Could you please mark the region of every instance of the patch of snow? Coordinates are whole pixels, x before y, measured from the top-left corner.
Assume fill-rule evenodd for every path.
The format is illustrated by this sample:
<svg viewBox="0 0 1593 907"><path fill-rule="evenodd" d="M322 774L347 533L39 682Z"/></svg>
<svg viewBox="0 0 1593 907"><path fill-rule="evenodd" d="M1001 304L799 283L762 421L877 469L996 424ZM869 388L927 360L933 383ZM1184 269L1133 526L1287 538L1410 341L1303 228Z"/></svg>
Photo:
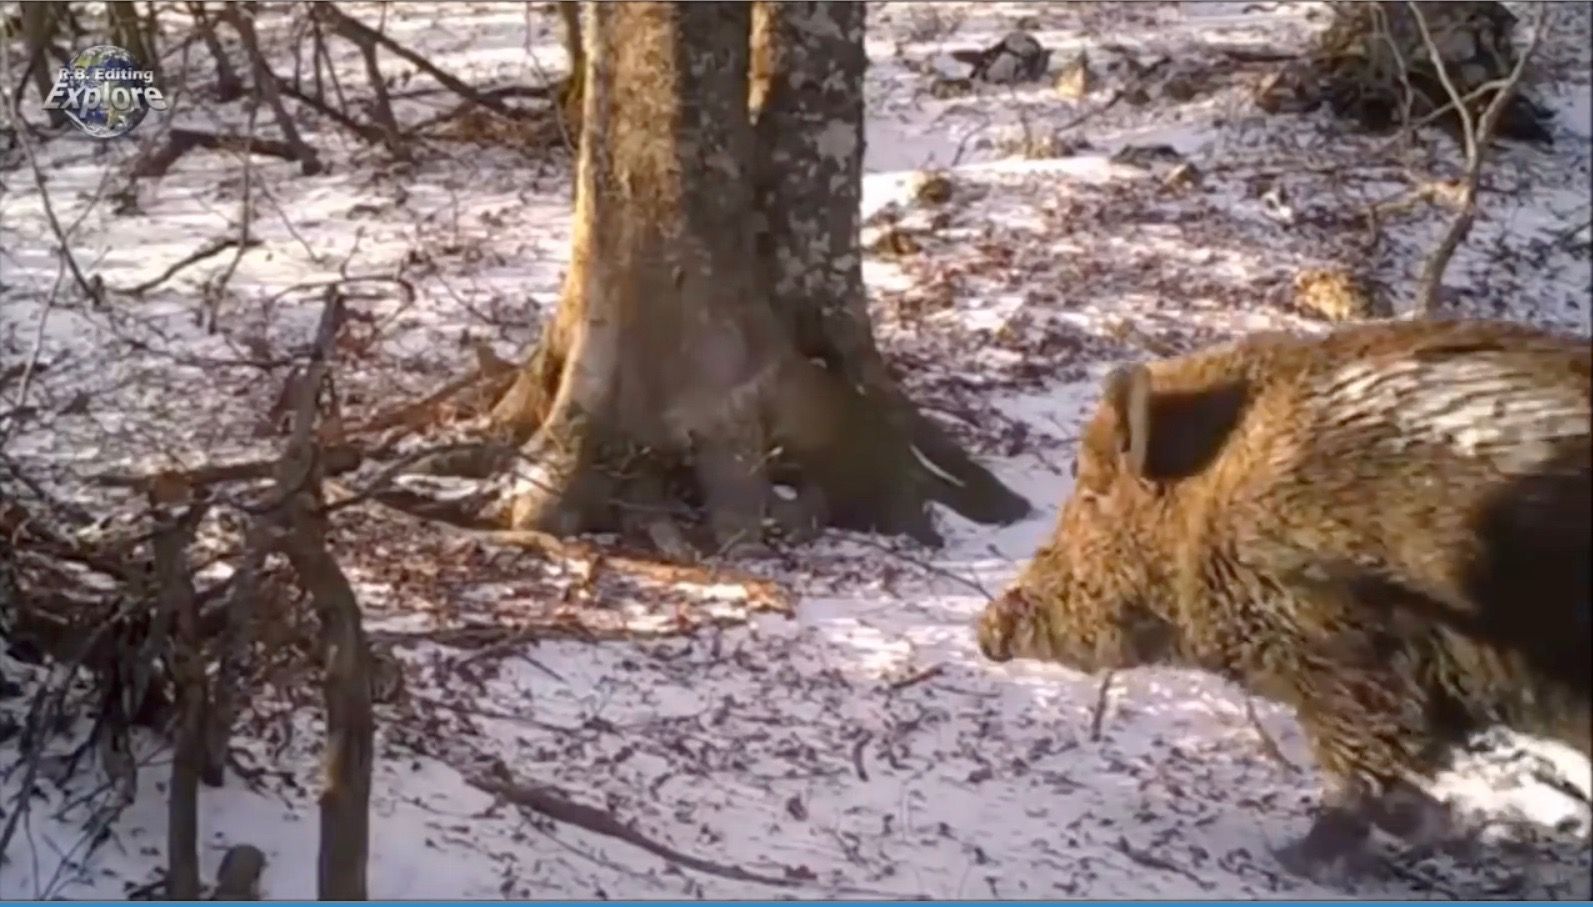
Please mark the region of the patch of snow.
<svg viewBox="0 0 1593 907"><path fill-rule="evenodd" d="M1288 281L1304 266L1369 268L1402 299L1440 224L1431 212L1391 225L1371 252L1357 213L1400 190L1399 173L1370 161L1380 140L1344 135L1317 117L1261 117L1247 98L1252 75L1212 53L1215 46L1297 49L1320 22L1321 4L956 4L871 6L864 218L894 207L916 213L915 171L946 168L954 191L918 255L865 260L877 333L909 392L1036 509L1013 526L987 527L941 513L942 551L831 532L792 562L742 565L797 592L793 617L752 612L746 588L729 581L571 601L612 627L661 631L685 609L707 616L690 637L653 641L514 643L489 658L424 638L440 629L517 627L550 604L549 580L575 590L585 565L480 547L446 534L385 538L354 522L341 552L372 631L403 664L408 698L379 708L370 877L373 898L605 897L1330 898L1346 893L1285 875L1268 851L1304 831L1321 786L1288 710L1258 702L1258 718L1295 769L1269 758L1236 690L1209 676L1147 669L1118 677L1099 740L1089 730L1100 681L1051 665L986 663L973 645L973 619L1050 533L1077 437L1108 367L1259 329L1323 330L1289 306ZM95 310L68 293L45 308L60 271L39 197L12 155L0 173L0 362L19 362L42 336L31 404L51 418L7 440L6 454L86 508L123 502L88 480L99 473L265 456L280 440L265 417L321 312L321 280L361 274L337 378L345 405L362 414L426 393L469 366L478 340L513 360L534 339L567 267L570 216L568 164L511 148L442 143L405 171L307 115L300 125L333 166L313 178L274 158L254 159L257 248L243 254L225 291L212 292L233 250L188 267L150 292ZM1559 113L1554 149L1500 148L1478 224L1451 269L1468 311L1537 320L1589 334L1589 255L1545 238L1588 216L1589 43L1557 30L1551 58L1573 64L1550 99ZM238 162L230 153L194 152L138 193L140 210L118 216L100 195L131 158L130 145L43 142L51 195L81 264L114 287L131 287L237 227L242 194ZM268 898L313 898L321 718L309 690L261 690L226 786L201 791L202 873L212 876L224 845L247 841L266 851ZM1437 860L1354 892L1381 898L1584 894L1588 808L1543 776L1589 777L1580 754L1510 736L1437 781L1437 790L1489 815L1575 829L1513 866ZM0 873L0 897L115 897L152 878L164 851L166 750L147 738L134 801L87 859L84 829L107 800L96 766L62 789L47 781ZM386 6L386 32L475 84L545 84L566 67L555 17L512 3ZM930 81L967 74L949 52L989 46L1023 19L1058 61L1085 49L1104 86L1077 101L1059 97L1049 80L936 99ZM528 783L551 784L678 851L792 882L778 887L682 868L634 846L517 809L471 784L493 763ZM1163 56L1211 70L1204 97L1104 105L1128 66ZM1198 188L1169 188L1160 173L1112 163L1116 149L1168 143L1203 172ZM185 124L240 129L237 105L191 111ZM0 654L0 678L37 689L41 670ZM1066 125L1054 157L1007 143ZM1285 183L1295 223L1269 218L1262 196ZM359 56L339 45L335 64L346 85L364 85ZM400 98L402 118L434 113L435 95ZM430 78L387 58L383 69L422 89ZM269 53L286 53L287 28L262 28ZM0 721L21 719L27 697L0 701ZM0 775L0 804L13 804L21 775Z"/></svg>

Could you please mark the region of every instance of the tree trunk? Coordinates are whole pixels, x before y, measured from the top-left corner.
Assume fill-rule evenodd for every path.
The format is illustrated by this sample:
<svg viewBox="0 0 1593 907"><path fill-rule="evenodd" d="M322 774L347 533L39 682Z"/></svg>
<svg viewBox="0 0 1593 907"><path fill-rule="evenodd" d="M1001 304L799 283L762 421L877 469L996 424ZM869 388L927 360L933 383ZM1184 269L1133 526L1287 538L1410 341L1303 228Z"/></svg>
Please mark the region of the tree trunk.
<svg viewBox="0 0 1593 907"><path fill-rule="evenodd" d="M113 39L117 45L128 51L139 64L155 72L158 82L160 76L158 55L150 40L152 32L141 19L134 2L130 0L114 0L107 5Z"/></svg>
<svg viewBox="0 0 1593 907"><path fill-rule="evenodd" d="M525 443L536 472L521 471L510 511L512 524L561 533L640 528L657 541L703 516L712 538L701 540L721 549L760 537L771 517L789 531L824 524L937 539L927 504L936 499L977 520L1009 520L1026 513L1028 505L976 465L908 405L886 375L865 311L857 236L862 153L862 17L855 5L786 4L759 10L757 139L748 112L753 7L746 4L599 3L590 10L572 258L560 305L537 350L493 414L498 427ZM796 492L791 502L773 490L778 485Z"/></svg>
<svg viewBox="0 0 1593 907"><path fill-rule="evenodd" d="M752 113L755 122L757 203L766 232L760 237L761 284L802 357L821 359L827 370L861 392L893 424L897 439L911 445L913 469L897 483L915 485L910 494L929 497L972 519L988 523L1007 523L1026 515L1029 505L976 463L936 424L921 415L896 387L875 344L861 269L860 216L864 138L864 3L759 2L754 11Z"/></svg>
<svg viewBox="0 0 1593 907"><path fill-rule="evenodd" d="M228 57L226 51L217 34L213 22L207 14L204 2L187 2L187 8L196 25L201 39L216 63L217 71L217 92L216 99L218 103L227 103L240 97L244 91L244 87Z"/></svg>
<svg viewBox="0 0 1593 907"><path fill-rule="evenodd" d="M66 58L55 44L55 39L65 12L65 4L44 2L21 4L21 23L27 51L27 58L24 80L31 79L42 103L48 96L53 86L55 74L52 56L62 63ZM52 109L46 112L51 126L61 126L67 121L64 111ZM16 90L19 98L23 86L19 85Z"/></svg>

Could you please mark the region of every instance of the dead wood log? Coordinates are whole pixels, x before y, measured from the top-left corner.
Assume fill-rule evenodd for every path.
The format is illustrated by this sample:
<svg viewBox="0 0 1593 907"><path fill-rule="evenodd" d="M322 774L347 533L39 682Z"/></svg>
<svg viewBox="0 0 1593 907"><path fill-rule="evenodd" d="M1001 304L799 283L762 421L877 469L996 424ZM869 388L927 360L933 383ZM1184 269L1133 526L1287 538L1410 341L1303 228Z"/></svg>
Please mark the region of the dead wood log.
<svg viewBox="0 0 1593 907"><path fill-rule="evenodd" d="M168 132L166 144L158 151L145 158L132 175L138 178L164 176L170 168L182 155L195 148L218 150L245 150L249 153L270 156L292 161L302 161L301 150L293 143L261 138L247 139L243 137L206 132L173 126ZM210 254L221 251L222 247L211 250ZM236 243L228 240L228 246Z"/></svg>

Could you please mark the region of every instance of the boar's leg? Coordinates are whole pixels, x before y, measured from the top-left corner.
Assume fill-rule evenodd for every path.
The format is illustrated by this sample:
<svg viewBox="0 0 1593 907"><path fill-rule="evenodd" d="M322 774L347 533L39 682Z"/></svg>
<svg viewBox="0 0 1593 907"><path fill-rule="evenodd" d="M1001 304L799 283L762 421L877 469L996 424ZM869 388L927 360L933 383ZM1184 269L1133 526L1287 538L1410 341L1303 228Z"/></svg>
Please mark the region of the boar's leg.
<svg viewBox="0 0 1593 907"><path fill-rule="evenodd" d="M1438 846L1455 855L1469 851L1475 841L1461 836L1452 807L1404 780L1386 788L1372 805L1372 820L1377 827L1399 838L1412 847L1422 849Z"/></svg>
<svg viewBox="0 0 1593 907"><path fill-rule="evenodd" d="M1467 851L1474 841L1456 836L1451 807L1405 781L1395 782L1379 793L1373 793L1368 785L1356 780L1332 785L1310 829L1301 839L1274 852L1283 867L1298 875L1320 881L1346 881L1368 874L1377 864L1367 846L1371 830L1375 826L1417 848L1441 845L1456 856Z"/></svg>
<svg viewBox="0 0 1593 907"><path fill-rule="evenodd" d="M1448 809L1404 779L1431 776L1442 753L1431 745L1426 695L1420 684L1405 675L1410 663L1395 653L1378 665L1362 659L1346 659L1342 647L1296 646L1292 673L1299 716L1321 771L1334 782L1308 835L1278 855L1291 870L1313 877L1348 862L1344 869L1357 870L1356 861L1364 858L1366 837L1374 826L1413 843L1426 844L1449 834ZM1345 643L1355 633L1346 627L1336 642Z"/></svg>
<svg viewBox="0 0 1593 907"><path fill-rule="evenodd" d="M1281 864L1293 874L1319 881L1344 880L1362 875L1370 868L1371 860L1366 847L1372 826L1372 804L1375 799L1360 782L1349 781L1334 784L1325 795L1319 811L1306 835L1297 841L1276 850L1275 855Z"/></svg>

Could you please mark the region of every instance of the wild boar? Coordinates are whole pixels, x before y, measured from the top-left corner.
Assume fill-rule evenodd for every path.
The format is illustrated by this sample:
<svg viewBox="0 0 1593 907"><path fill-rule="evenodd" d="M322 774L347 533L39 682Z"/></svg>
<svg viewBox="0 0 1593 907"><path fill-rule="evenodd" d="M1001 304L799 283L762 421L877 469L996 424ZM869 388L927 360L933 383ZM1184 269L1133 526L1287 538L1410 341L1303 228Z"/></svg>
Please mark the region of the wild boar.
<svg viewBox="0 0 1593 907"><path fill-rule="evenodd" d="M1171 664L1214 672L1257 694L1294 706L1329 786L1307 836L1278 852L1295 872L1314 876L1354 864L1373 825L1417 843L1452 836L1447 808L1421 790L1460 741L1479 728L1500 724L1567 742L1588 754L1593 733L1593 603L1590 599L1590 351L1588 341L1497 321L1428 321L1361 325L1316 338L1263 333L1198 353L1113 371L1079 445L1075 486L1049 542L978 619L978 644L989 659L1042 658L1088 671Z"/></svg>

